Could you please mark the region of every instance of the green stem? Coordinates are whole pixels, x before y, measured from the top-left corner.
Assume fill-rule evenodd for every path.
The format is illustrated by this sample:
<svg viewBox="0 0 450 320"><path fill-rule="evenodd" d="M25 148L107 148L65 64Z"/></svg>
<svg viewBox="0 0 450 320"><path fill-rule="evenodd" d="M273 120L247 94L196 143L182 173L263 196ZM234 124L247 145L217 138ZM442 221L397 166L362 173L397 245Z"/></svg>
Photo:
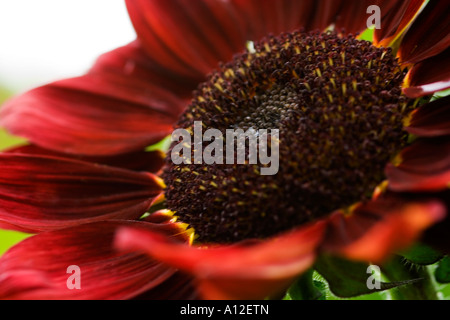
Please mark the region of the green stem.
<svg viewBox="0 0 450 320"><path fill-rule="evenodd" d="M385 276L391 281L404 281L406 280L421 279L416 282L395 288L391 290L391 295L394 300L439 300L436 288L427 268L422 266L414 265L410 263L405 263L402 257L397 256L383 266L381 268Z"/></svg>

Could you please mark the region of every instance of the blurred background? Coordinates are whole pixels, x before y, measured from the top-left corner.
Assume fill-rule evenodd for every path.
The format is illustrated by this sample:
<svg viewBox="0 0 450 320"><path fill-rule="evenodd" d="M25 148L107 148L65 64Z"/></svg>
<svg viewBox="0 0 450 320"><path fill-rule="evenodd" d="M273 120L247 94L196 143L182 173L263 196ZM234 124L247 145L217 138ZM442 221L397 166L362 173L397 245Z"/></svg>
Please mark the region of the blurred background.
<svg viewBox="0 0 450 320"><path fill-rule="evenodd" d="M124 0L38 0L1 0L0 5L0 105L11 96L52 81L83 74L93 63L99 55L134 40L135 33L127 13ZM0 230L0 255L16 242L27 236L23 234ZM0 128L0 150L24 142L24 140L10 135Z"/></svg>
<svg viewBox="0 0 450 320"><path fill-rule="evenodd" d="M123 0L74 0L70 1L52 0L15 0L13 1L0 1L0 83L5 90L14 92L22 91L41 84L58 79L81 74L93 63L98 55L132 41L136 36L128 16L125 5Z"/></svg>

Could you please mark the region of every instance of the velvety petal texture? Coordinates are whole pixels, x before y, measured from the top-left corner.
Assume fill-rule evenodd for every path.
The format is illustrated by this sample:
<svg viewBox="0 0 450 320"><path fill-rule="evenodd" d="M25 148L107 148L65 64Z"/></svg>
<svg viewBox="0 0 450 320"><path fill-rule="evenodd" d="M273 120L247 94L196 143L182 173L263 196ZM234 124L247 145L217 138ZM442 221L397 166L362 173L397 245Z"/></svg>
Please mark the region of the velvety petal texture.
<svg viewBox="0 0 450 320"><path fill-rule="evenodd" d="M322 236L324 223L317 223L311 226L265 241L250 241L228 246L193 247L173 242L169 239L152 232L127 228L119 230L116 241L117 247L126 250L141 250L158 260L195 276L199 282L199 288L203 298L212 299L261 299L285 289L297 275L309 268L312 264L316 255L315 251Z"/></svg>
<svg viewBox="0 0 450 320"><path fill-rule="evenodd" d="M449 48L438 55L423 61L413 66L407 75L405 79L403 92L408 96L412 98L416 98L428 95L431 95L437 92L450 88L450 64L448 63L450 56L450 48Z"/></svg>
<svg viewBox="0 0 450 320"><path fill-rule="evenodd" d="M380 5L384 17L399 1L367 0L355 1L350 7L346 1L330 0L305 0L301 1L281 0L229 0L225 1L209 0L199 0L195 1L183 0L166 1L150 0L127 0L127 6L130 16L139 38L152 62L162 70L179 75L183 78L202 79L222 62L230 61L233 55L244 50L248 41L257 41L271 34L275 35L303 28L307 30L324 30L334 23L338 29L344 28L349 32L357 33L365 29L368 16L367 7L373 4Z"/></svg>
<svg viewBox="0 0 450 320"><path fill-rule="evenodd" d="M164 68L153 60L152 56L146 53L139 39L128 44L106 53L100 56L88 73L101 77L105 77L120 78L123 73L127 76L127 81L123 84L125 89L134 91L136 98L140 97L143 103L150 101L151 96L148 96L149 92L147 92L149 84L154 84L163 88L182 99L190 100L192 92L204 78L192 78L176 72L168 68ZM174 113L179 112L174 104ZM131 98L125 95L124 98Z"/></svg>
<svg viewBox="0 0 450 320"><path fill-rule="evenodd" d="M422 106L414 112L406 129L408 132L421 137L433 137L446 135L450 135L450 96L447 96Z"/></svg>
<svg viewBox="0 0 450 320"><path fill-rule="evenodd" d="M42 148L35 145L23 145L3 151L6 153L41 156L48 156L62 158L66 158L105 165L137 171L144 171L153 173L157 173L162 167L164 163L165 155L162 151L139 151L113 156L86 156L66 154Z"/></svg>
<svg viewBox="0 0 450 320"><path fill-rule="evenodd" d="M375 29L374 36L374 45L387 47L394 44L403 35L414 20L420 13L427 1L425 0L407 0L401 1L392 2L392 6L387 10L381 21L382 28L378 29Z"/></svg>
<svg viewBox="0 0 450 320"><path fill-rule="evenodd" d="M398 165L389 164L386 169L386 174L389 180L389 189L397 192L420 191L426 192L446 190L450 185L450 137L445 137L419 140L402 152L401 156L402 162Z"/></svg>
<svg viewBox="0 0 450 320"><path fill-rule="evenodd" d="M324 30L332 25L338 30L344 29L349 33L355 33L360 32L367 28L367 20L369 16L366 9L371 5L380 5L382 17L386 15L394 5L396 5L402 1L370 0L354 1L349 6L348 1L332 0L305 0L301 1L281 0L230 0L236 8L245 24L245 30L247 30L247 37L252 40L256 41L270 34L278 35L283 32L290 32L302 28L306 30Z"/></svg>
<svg viewBox="0 0 450 320"><path fill-rule="evenodd" d="M422 238L423 242L435 248L448 255L450 255L450 239L449 235L450 225L450 187L441 192L428 195L433 197L437 199L442 202L446 206L448 214L446 219L440 223L433 226L426 230Z"/></svg>
<svg viewBox="0 0 450 320"><path fill-rule="evenodd" d="M107 57L100 60L100 65L92 72L80 77L59 81L34 89L7 102L0 111L0 124L16 135L25 137L33 143L42 147L60 152L99 156L105 156L131 152L140 150L159 141L171 133L172 127L185 106L184 101L155 81L147 81L150 76L142 69L143 65L130 56L125 67L112 68L105 60L112 59ZM113 57L118 51L108 54Z"/></svg>
<svg viewBox="0 0 450 320"><path fill-rule="evenodd" d="M149 290L138 296L133 299L135 300L199 300L201 297L197 287L195 279L191 276L180 272L176 272L175 274L158 286Z"/></svg>
<svg viewBox="0 0 450 320"><path fill-rule="evenodd" d="M229 1L203 0L198 1L182 0L165 1L145 0L127 0L126 4L132 21L139 38L154 62L163 68L188 77L200 79L217 67L219 61L229 61L235 53L242 51L246 44L246 38L234 8Z"/></svg>
<svg viewBox="0 0 450 320"><path fill-rule="evenodd" d="M157 211L136 222L153 204L162 202L164 185L157 175L163 165L162 153L143 150L169 135L192 96L192 91L218 66L246 48L248 42L301 28L322 31L329 27L355 34L364 30L370 14L367 9L371 4L381 7L382 29L375 31L375 45L399 47L399 57L404 66L410 68L404 84L404 94L413 98L425 96L450 87L449 51L450 31L448 3L442 1L408 0L365 0L359 1L321 0L126 0L127 9L138 36L136 41L102 55L85 75L48 84L7 101L0 111L0 125L17 135L27 138L31 144L0 153L0 227L38 233L10 249L0 260L0 299L263 299L284 291L298 276L311 267L319 253L336 254L354 260L382 262L394 252L410 245L430 226L442 220L435 228L446 237L448 229L448 190L450 178L449 96L421 107L412 115L407 130L420 138L401 153L400 163L387 165L388 188L386 192L345 212L338 211L325 218L265 240L250 240L231 245L193 245L194 233L169 210ZM72 288L71 266L79 267L81 288ZM427 192L429 198L409 199L398 194Z"/></svg>
<svg viewBox="0 0 450 320"><path fill-rule="evenodd" d="M450 12L447 1L441 1L431 0L426 5L423 11L415 21L410 28L402 41L399 51L399 55L402 62L408 64L414 64L439 54L450 46Z"/></svg>
<svg viewBox="0 0 450 320"><path fill-rule="evenodd" d="M155 232L182 242L187 240L183 232L184 228L177 224L164 224L160 225L143 222L129 221L105 221L97 223L82 225L62 230L47 232L31 237L15 246L2 256L0 260L0 299L36 299L40 300L55 299L127 299L135 297L145 292L149 294L152 289L159 288L159 294L163 297L171 293L164 291L163 283L173 277L181 278L175 275L176 270L150 258L146 255L138 253L125 253L114 250L112 243L117 229L124 226L134 227ZM157 296L158 292L154 291L152 295ZM178 287L183 288L183 284Z"/></svg>
<svg viewBox="0 0 450 320"><path fill-rule="evenodd" d="M56 229L96 221L115 218L126 219L134 219L146 212L155 197L161 193L162 187L161 180L150 173L143 173L80 161L63 158L2 153L0 159L0 223L8 224L10 228L35 232Z"/></svg>
<svg viewBox="0 0 450 320"><path fill-rule="evenodd" d="M350 259L380 263L389 257L396 250L402 249L414 243L426 228L444 219L446 213L443 205L436 201L421 203L409 203L396 199L381 199L358 205L349 216L339 211L330 217L321 250L331 253L342 255Z"/></svg>

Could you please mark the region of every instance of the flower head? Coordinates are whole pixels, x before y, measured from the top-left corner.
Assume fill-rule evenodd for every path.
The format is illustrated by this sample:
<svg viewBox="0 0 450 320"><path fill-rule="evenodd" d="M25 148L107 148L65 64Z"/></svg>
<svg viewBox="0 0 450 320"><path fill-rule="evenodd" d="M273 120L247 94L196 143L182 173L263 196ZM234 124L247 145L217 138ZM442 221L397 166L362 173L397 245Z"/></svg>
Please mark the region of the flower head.
<svg viewBox="0 0 450 320"><path fill-rule="evenodd" d="M0 121L8 129L31 140L31 145L0 153L0 166L10 168L0 174L0 224L5 227L39 233L12 248L0 261L0 298L165 298L176 290L178 298L262 298L281 291L313 264L317 256L327 253L365 261L382 261L392 253L413 243L425 229L445 218L447 204L441 197L449 185L448 97L425 104L420 98L450 87L448 64L440 65L448 53L449 36L448 16L439 1L373 1L381 7L383 28L376 30L373 44L351 35L366 29L368 1L342 1L162 0L127 1L127 6L138 35L137 41L101 56L88 74L37 88L8 102L2 110ZM202 121L205 129L279 129L279 172L275 175L260 175L259 164L176 164L159 153L143 151L172 132L174 126L193 132L196 121ZM93 281L81 292L68 291L61 272L75 261L91 280L108 267L109 287ZM255 45L244 51L249 40ZM411 133L420 138L412 141Z"/></svg>

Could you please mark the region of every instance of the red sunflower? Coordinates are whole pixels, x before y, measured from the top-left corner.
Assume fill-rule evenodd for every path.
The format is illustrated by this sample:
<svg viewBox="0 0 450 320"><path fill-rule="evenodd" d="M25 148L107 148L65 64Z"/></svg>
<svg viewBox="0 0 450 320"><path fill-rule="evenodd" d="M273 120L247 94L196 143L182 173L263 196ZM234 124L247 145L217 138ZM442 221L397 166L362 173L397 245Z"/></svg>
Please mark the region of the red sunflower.
<svg viewBox="0 0 450 320"><path fill-rule="evenodd" d="M237 0L128 0L127 7L139 39L101 56L86 75L41 86L9 101L2 109L0 123L14 134L27 138L32 144L0 153L0 226L37 234L11 248L0 260L0 297L6 299L49 299L208 298L261 299L283 291L321 255L331 254L362 261L381 262L393 253L412 244L428 227L441 222L427 232L425 239L445 234L450 174L449 97L430 102L429 96L450 87L449 41L450 19L446 1L435 1ZM260 176L251 165L176 165L159 152L147 152L147 147L170 135L174 127L189 129L199 119L209 128L280 128L280 172L273 176ZM351 36L367 28L367 7L375 4L381 8L381 29L375 31L374 45ZM83 279L81 290L70 290L67 285L67 267L78 265ZM255 45L245 51L250 40Z"/></svg>

